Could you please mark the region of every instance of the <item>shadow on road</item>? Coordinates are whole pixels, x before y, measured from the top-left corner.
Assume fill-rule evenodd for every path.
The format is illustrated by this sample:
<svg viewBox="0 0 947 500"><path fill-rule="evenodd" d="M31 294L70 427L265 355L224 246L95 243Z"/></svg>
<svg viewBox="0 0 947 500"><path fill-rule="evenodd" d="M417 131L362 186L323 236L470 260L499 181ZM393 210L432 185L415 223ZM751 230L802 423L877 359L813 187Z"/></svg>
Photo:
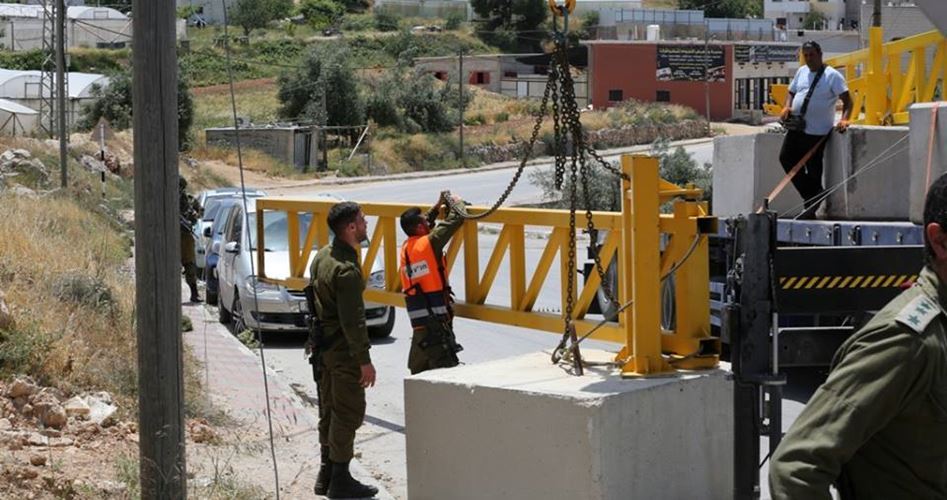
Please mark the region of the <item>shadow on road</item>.
<svg viewBox="0 0 947 500"><path fill-rule="evenodd" d="M264 332L262 335L265 349L301 349L305 344L307 337L304 333L292 332ZM388 345L393 344L399 341L398 337L391 336L381 338L371 338L370 340L372 345Z"/></svg>

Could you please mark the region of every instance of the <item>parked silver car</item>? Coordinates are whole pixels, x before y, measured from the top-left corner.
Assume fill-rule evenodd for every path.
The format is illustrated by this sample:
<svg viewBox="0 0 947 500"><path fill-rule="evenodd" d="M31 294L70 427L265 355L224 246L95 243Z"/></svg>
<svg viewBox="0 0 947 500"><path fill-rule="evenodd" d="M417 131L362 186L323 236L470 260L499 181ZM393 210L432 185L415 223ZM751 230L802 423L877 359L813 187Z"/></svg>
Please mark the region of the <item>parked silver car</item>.
<svg viewBox="0 0 947 500"><path fill-rule="evenodd" d="M219 318L222 323L233 323L233 332L239 332L247 328L265 331L306 331L305 317L308 308L303 290L293 290L259 281L252 271L256 265L256 214L255 201L248 200L249 224L250 231L243 231L246 220L242 203L235 204L231 209L225 226L217 269L219 304ZM264 214L265 256L266 276L279 279L289 276L289 247L287 237L288 218L286 212L272 211ZM394 307L366 302L365 309L367 326L372 337L389 336L394 326ZM378 288L384 287L384 272L381 258L375 258L367 285ZM300 214L300 245L304 244L305 236L311 222L312 214ZM306 267L305 276L309 276L309 265L316 254L314 250Z"/></svg>
<svg viewBox="0 0 947 500"><path fill-rule="evenodd" d="M202 191L197 198L199 204L203 212L201 218L192 230L196 237L195 252L196 266L202 271L198 274L202 276L206 263L206 252L209 240L204 236L206 231L213 223L221 208L220 202L224 199L233 198L242 198L240 188L234 187L228 187ZM246 188L247 198L257 198L266 196L266 192L260 189Z"/></svg>

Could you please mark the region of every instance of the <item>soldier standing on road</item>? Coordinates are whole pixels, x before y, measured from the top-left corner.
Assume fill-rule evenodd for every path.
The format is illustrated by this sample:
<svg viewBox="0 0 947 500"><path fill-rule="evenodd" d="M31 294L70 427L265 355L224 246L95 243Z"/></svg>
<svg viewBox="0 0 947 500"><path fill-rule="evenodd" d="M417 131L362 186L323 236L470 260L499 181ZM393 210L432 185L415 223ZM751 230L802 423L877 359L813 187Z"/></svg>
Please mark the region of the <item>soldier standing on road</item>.
<svg viewBox="0 0 947 500"><path fill-rule="evenodd" d="M314 289L316 314L322 326L321 357L321 380L319 384L319 434L322 462L314 489L316 495L326 495L330 498L361 498L374 496L379 489L361 483L352 477L349 470L349 464L353 457L356 430L362 425L366 408L365 389L374 385L376 373L369 354L370 346L362 294L365 286L358 260L360 245L367 237L367 224L359 205L353 202L342 202L333 206L328 213L328 224L335 236L331 244L319 249L310 269L311 285Z"/></svg>
<svg viewBox="0 0 947 500"><path fill-rule="evenodd" d="M827 381L818 389L775 452L770 469L770 486L772 499L830 499L829 485L834 483L842 499L947 499L947 313L947 176L942 176L930 187L924 210L926 264L917 283L894 299L864 327L845 342L835 355Z"/></svg>
<svg viewBox="0 0 947 500"><path fill-rule="evenodd" d="M197 270L195 254L195 240L192 231L198 220L200 213L200 206L196 199L186 192L187 182L183 177L179 177L179 195L181 254L181 264L183 268L186 282L190 289L190 302L195 303L201 302L197 284Z"/></svg>
<svg viewBox="0 0 947 500"><path fill-rule="evenodd" d="M445 191L434 206L424 215L418 207L410 208L400 215L400 225L408 237L402 246L400 253L400 275L408 313L413 329L412 342L407 365L412 375L431 369L453 367L459 364L457 354L462 348L456 342L452 324L453 315L451 291L446 271L446 263L443 250L455 232L462 226L464 219L456 210L463 212L464 203L460 198ZM448 201L455 209L448 209L445 221L435 226L440 210Z"/></svg>

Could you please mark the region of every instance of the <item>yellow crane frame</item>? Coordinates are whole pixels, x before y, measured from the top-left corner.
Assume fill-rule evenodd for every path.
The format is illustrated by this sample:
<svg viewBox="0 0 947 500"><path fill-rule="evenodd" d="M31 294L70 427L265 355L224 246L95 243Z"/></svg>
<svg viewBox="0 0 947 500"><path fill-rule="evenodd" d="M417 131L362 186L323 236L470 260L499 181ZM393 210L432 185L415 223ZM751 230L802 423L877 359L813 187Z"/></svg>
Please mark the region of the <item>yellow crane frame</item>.
<svg viewBox="0 0 947 500"><path fill-rule="evenodd" d="M622 213L593 212L594 227L607 232L600 254L605 266L617 256L619 287L614 293L620 305L631 299L632 305L619 314L618 321L605 324L591 337L623 344L618 357L623 374L641 376L681 369L704 369L717 367L720 349L719 339L710 336L708 234L717 231L717 218L709 216L706 202L697 201L702 194L699 189L674 185L659 178L657 158L625 155L621 165L629 180L623 182ZM463 254L465 290L457 290L456 315L467 318L558 333L563 331L563 315L534 311L534 306L557 256L561 270L561 311L565 311L568 269L569 211L506 207L481 220L467 220L450 243L446 254L448 273ZM329 238L326 216L334 202L265 198L257 200L258 272L261 280L300 290L309 283L306 274L313 247L327 245ZM384 289L367 288L364 295L367 301L404 307L398 272L397 217L412 204L366 203L360 205L366 217L377 219L362 264L364 276L368 276L373 262L381 251L385 274ZM285 279L267 278L264 259L264 211L285 211L288 215L288 234L291 275ZM599 273L593 273L584 285L576 281L573 317L578 336L586 334L600 322L585 317L600 285ZM661 276L673 270L675 277L676 330L667 332L661 328ZM549 231L549 237L540 258L532 272L526 268L525 227L538 227ZM509 265L510 307L487 304L487 298L505 259ZM479 239L481 224L502 225L486 266L481 270ZM314 216L301 246L299 214L310 213ZM671 214L660 214L661 204L673 202ZM670 235L663 253L660 249L661 232ZM482 213L486 208L469 206L469 213Z"/></svg>
<svg viewBox="0 0 947 500"><path fill-rule="evenodd" d="M942 82L947 81L947 40L939 31L935 30L883 44L882 27L871 27L869 33L869 47L840 56L825 59L824 63L844 72L853 101L852 123L869 125L900 125L909 123L908 109L912 103L932 101L936 88L941 84L941 99L945 98ZM773 102L764 106L769 115L779 116L789 90L787 85L772 85L770 95ZM932 62L928 68L928 58Z"/></svg>

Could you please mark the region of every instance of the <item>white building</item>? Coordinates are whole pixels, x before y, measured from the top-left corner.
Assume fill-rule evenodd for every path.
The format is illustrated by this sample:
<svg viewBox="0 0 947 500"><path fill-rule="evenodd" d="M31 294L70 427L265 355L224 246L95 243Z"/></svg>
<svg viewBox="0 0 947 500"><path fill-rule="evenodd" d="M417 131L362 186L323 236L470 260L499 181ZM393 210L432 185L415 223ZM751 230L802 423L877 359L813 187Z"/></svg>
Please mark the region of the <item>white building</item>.
<svg viewBox="0 0 947 500"><path fill-rule="evenodd" d="M197 13L191 21L199 19L208 24L222 24L225 18L224 11L224 6L220 0L176 0L177 8L188 7L194 7ZM227 10L232 9L237 0L225 0Z"/></svg>
<svg viewBox="0 0 947 500"><path fill-rule="evenodd" d="M124 47L129 45L132 37L132 23L129 17L115 9L103 7L73 6L67 8L66 40L69 48L86 47ZM16 51L37 49L42 47L43 39L43 6L0 3L0 48Z"/></svg>
<svg viewBox="0 0 947 500"><path fill-rule="evenodd" d="M775 20L776 26L782 26L788 29L799 29L804 28L807 16L811 13L821 13L824 19L824 24L817 29L836 30L846 28L851 28L851 19L846 19L846 6L848 2L853 2L858 0L764 0L764 18Z"/></svg>
<svg viewBox="0 0 947 500"><path fill-rule="evenodd" d="M0 99L4 99L33 110L41 110L42 97L41 72L0 69ZM81 114L82 107L94 101L92 93L94 86L107 87L109 83L108 77L98 74L71 72L67 74L68 103L66 112L67 124L71 129ZM0 123L4 119L0 115Z"/></svg>

